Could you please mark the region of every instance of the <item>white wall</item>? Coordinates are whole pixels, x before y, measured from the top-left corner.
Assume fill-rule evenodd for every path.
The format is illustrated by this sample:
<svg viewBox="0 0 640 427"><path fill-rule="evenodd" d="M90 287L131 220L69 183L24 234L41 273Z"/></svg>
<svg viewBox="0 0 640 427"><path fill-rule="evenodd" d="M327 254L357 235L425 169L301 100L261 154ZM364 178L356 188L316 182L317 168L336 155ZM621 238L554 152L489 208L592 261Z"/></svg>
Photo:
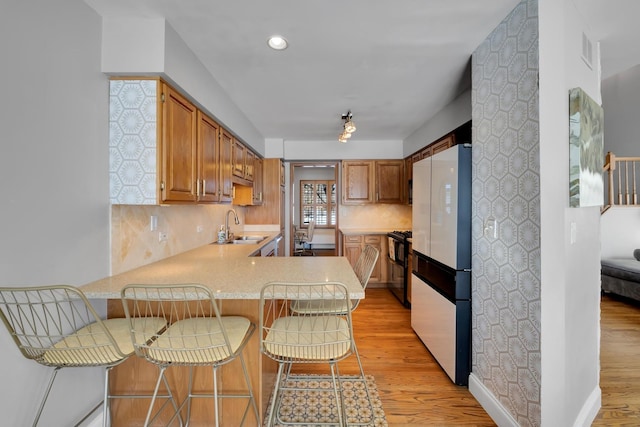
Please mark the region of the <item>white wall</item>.
<svg viewBox="0 0 640 427"><path fill-rule="evenodd" d="M279 158L284 159L284 140L281 138L266 138L265 141L265 158Z"/></svg>
<svg viewBox="0 0 640 427"><path fill-rule="evenodd" d="M0 155L0 178L4 185L0 227L0 286L25 286L64 283L78 285L107 276L109 267L108 102L108 80L100 71L101 24L98 15L82 2L74 0L3 1L0 16L0 49L3 65L0 69L0 79L4 100L0 117L2 155ZM4 327L0 327L0 410L3 426L30 426L51 371L22 357ZM103 371L99 369L61 371L40 424L52 426L72 425L73 421L101 399Z"/></svg>
<svg viewBox="0 0 640 427"><path fill-rule="evenodd" d="M283 155L285 160L334 160L357 159L399 159L403 158L403 146L402 141L368 141L350 140L346 143L341 143L336 140L332 141L284 141Z"/></svg>
<svg viewBox="0 0 640 427"><path fill-rule="evenodd" d="M467 90L429 119L418 129L404 140L404 152L403 157L410 155L471 120L471 90Z"/></svg>
<svg viewBox="0 0 640 427"><path fill-rule="evenodd" d="M568 208L568 166L569 162L568 125L568 89L581 86L596 102L600 102L599 67L590 70L580 57L582 31L589 33L589 28L572 0L539 0L540 64L540 127L541 259L542 387L541 391L542 425L590 425L600 406L599 372L600 216L599 207L581 208ZM572 244L570 238L572 223L576 230L576 241ZM595 58L594 63L599 64L599 54Z"/></svg>
<svg viewBox="0 0 640 427"><path fill-rule="evenodd" d="M605 152L610 151L617 156L640 156L640 137L637 124L640 117L640 64L606 79L602 83L602 96L605 120L604 129L605 136L604 140Z"/></svg>
<svg viewBox="0 0 640 427"><path fill-rule="evenodd" d="M609 258L616 257L629 258L633 256L633 251L640 247L640 209L614 206L602 215L601 220L601 234L602 238L601 253L602 258Z"/></svg>

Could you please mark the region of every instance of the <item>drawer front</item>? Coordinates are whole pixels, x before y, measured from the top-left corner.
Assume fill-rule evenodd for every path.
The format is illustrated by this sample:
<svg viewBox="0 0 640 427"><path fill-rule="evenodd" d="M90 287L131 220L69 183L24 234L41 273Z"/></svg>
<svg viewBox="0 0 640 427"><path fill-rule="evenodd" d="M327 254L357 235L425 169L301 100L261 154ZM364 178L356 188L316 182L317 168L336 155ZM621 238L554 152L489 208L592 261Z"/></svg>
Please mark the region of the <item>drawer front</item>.
<svg viewBox="0 0 640 427"><path fill-rule="evenodd" d="M345 235L344 238L345 243L361 243L362 241L362 236L360 235Z"/></svg>
<svg viewBox="0 0 640 427"><path fill-rule="evenodd" d="M364 237L364 241L366 244L379 245L381 245L380 244L382 240L382 236L380 235L365 235Z"/></svg>

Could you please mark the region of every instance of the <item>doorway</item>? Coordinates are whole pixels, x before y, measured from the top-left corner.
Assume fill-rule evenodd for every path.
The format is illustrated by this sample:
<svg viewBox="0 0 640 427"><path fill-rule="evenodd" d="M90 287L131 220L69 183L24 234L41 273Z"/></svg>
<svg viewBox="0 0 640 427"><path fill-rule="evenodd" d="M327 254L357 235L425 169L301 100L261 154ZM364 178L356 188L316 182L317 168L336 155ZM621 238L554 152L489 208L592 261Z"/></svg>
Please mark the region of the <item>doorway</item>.
<svg viewBox="0 0 640 427"><path fill-rule="evenodd" d="M296 228L307 228L311 220L316 221L312 240L308 245L312 254L334 256L338 255L339 205L339 162L303 162L290 162L290 215L291 223L289 237L290 256L295 249L294 232Z"/></svg>

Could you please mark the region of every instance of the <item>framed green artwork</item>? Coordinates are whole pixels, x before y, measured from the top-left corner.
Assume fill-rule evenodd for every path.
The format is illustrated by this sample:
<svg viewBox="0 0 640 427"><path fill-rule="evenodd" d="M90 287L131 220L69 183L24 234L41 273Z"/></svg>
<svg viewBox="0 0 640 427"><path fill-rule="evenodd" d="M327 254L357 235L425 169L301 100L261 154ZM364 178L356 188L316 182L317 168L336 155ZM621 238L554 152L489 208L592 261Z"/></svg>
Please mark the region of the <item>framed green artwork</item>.
<svg viewBox="0 0 640 427"><path fill-rule="evenodd" d="M570 207L602 206L604 202L604 187L603 176L604 156L603 133L604 115L602 107L591 98L580 88L574 88L569 91L569 105L570 181L569 189Z"/></svg>

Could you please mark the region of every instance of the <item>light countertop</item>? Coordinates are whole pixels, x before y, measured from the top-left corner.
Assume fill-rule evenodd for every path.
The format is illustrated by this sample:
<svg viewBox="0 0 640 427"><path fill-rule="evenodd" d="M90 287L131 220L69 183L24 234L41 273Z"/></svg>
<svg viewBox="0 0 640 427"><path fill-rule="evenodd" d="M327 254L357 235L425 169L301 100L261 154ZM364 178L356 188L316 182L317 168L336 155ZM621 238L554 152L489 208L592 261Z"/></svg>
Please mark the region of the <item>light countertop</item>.
<svg viewBox="0 0 640 427"><path fill-rule="evenodd" d="M122 273L89 283L81 287L88 298L103 298L107 299L120 298L120 291L126 284L166 284L197 283L210 287L222 299L259 299L262 286L270 281L297 282L319 282L336 281L345 283L352 299L364 299L364 292L347 258L343 257L254 257L250 256L276 237L277 233L270 232L268 238L258 244L210 244Z"/></svg>

